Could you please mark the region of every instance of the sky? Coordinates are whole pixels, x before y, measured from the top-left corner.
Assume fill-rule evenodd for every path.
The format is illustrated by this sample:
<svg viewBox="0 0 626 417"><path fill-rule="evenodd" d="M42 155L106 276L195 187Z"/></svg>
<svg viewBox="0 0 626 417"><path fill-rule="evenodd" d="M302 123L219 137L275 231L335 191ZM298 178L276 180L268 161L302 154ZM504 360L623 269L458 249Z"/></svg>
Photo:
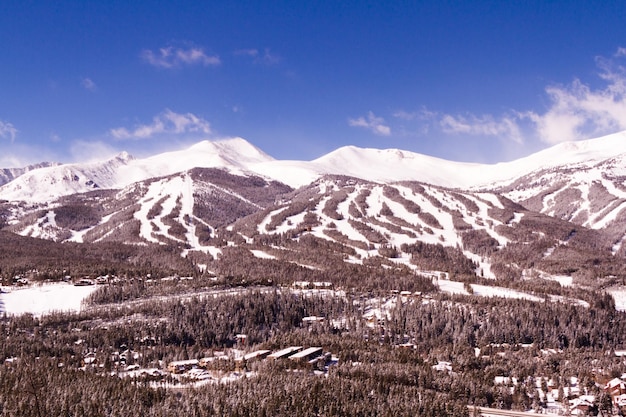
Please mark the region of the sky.
<svg viewBox="0 0 626 417"><path fill-rule="evenodd" d="M242 137L276 159L312 160L345 145L382 149L397 148L456 161L494 163L518 158L563 141L587 139L626 129L626 1L385 1L171 1L3 0L0 4L0 167L15 167L43 161L70 162L103 159L125 150L137 157L183 148L201 140Z"/></svg>

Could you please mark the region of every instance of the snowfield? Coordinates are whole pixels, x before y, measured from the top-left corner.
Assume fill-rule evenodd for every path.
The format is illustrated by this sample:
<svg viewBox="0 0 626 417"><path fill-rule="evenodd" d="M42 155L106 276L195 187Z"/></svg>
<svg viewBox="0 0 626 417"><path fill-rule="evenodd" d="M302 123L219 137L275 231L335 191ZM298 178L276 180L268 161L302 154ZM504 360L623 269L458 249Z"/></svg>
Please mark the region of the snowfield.
<svg viewBox="0 0 626 417"><path fill-rule="evenodd" d="M0 293L0 314L17 315L28 313L39 316L55 312L77 312L81 310L81 303L86 297L96 290L97 286L93 285L87 286L76 286L66 283L36 285L22 288L2 287L2 293Z"/></svg>

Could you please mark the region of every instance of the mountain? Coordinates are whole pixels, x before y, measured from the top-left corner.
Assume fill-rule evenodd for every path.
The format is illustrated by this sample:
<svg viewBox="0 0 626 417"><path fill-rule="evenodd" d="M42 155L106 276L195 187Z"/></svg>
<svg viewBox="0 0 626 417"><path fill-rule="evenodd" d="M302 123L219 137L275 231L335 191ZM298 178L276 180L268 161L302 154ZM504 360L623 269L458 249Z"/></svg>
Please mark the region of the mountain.
<svg viewBox="0 0 626 417"><path fill-rule="evenodd" d="M41 163L21 168L8 168L0 169L0 186L12 181L18 177L30 171L42 168L59 165L58 163L46 162Z"/></svg>
<svg viewBox="0 0 626 417"><path fill-rule="evenodd" d="M443 271L454 275L515 280L530 276L576 276L580 280L625 275L621 260L626 252L622 245L626 235L626 132L592 140L562 144L515 161L491 165L453 162L396 149L384 150L344 147L313 161L277 161L241 138L215 142L203 141L187 149L138 160L125 153L103 162L42 167L25 172L0 188L0 224L13 233L57 241L92 242L117 242L176 246L185 255L201 253L216 257L235 246L257 257L280 259L313 268L326 268L337 261L423 271Z"/></svg>

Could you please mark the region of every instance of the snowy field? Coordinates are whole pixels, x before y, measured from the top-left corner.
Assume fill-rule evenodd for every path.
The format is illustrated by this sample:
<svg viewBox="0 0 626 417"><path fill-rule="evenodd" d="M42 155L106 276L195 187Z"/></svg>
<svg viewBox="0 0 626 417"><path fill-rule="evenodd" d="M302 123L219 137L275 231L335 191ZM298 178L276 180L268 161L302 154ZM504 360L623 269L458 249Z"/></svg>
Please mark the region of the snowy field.
<svg viewBox="0 0 626 417"><path fill-rule="evenodd" d="M94 285L88 286L76 286L66 283L36 285L22 288L2 287L2 292L0 295L0 314L16 315L28 313L39 316L56 311L65 311L76 312L81 309L81 302L98 287Z"/></svg>
<svg viewBox="0 0 626 417"><path fill-rule="evenodd" d="M607 292L611 294L615 301L615 306L617 311L626 311L626 287L619 286L621 287L616 287L608 289Z"/></svg>

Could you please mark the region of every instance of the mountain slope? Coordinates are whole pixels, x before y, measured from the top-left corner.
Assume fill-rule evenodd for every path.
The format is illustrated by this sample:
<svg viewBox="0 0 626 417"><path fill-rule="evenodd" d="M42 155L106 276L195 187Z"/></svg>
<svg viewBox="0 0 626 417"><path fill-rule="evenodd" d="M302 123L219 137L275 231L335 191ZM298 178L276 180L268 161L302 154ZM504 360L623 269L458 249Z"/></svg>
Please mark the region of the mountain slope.
<svg viewBox="0 0 626 417"><path fill-rule="evenodd" d="M451 188L481 190L500 190L510 186L521 178L530 175L537 177L550 170L560 167L567 169L587 169L626 153L626 131L601 138L578 142L564 143L515 161L490 165L454 162L397 149L364 149L351 146L344 147L312 161L277 161L243 139L237 138L214 142L204 141L184 150L169 152L142 159L135 159L124 153L108 161L86 164L70 164L35 170L19 177L0 188L0 199L15 201L45 201L51 198L90 190L94 187L110 189L120 189L135 182L185 171L195 167L202 168L220 168L237 175L254 175L281 182L295 188L307 185L324 175L346 175L374 182L415 181Z"/></svg>
<svg viewBox="0 0 626 417"><path fill-rule="evenodd" d="M362 265L376 264L422 272L432 270L460 276L522 280L531 275L574 275L583 280L603 276L624 275L620 260L626 252L623 242L626 238L626 132L601 138L582 142L562 144L514 162L491 165L469 164L446 161L405 151L365 149L347 146L313 161L276 161L243 139L199 143L188 149L136 160L124 153L108 161L43 168L24 174L0 188L0 197L10 201L0 204L0 218L13 233L59 241L153 244L177 247L184 255L194 252L222 255L225 247L236 247L255 256L281 258L312 268L328 268L322 263L338 261Z"/></svg>
<svg viewBox="0 0 626 417"><path fill-rule="evenodd" d="M120 189L136 182L186 171L192 168L221 168L234 173L249 172L247 165L272 161L273 159L243 139L237 138L214 142L204 141L184 150L164 153L144 159L136 159L124 152L113 158L102 162L68 164L50 167L29 172L0 187L0 199L38 203L61 197L78 193L88 192L94 189Z"/></svg>
<svg viewBox="0 0 626 417"><path fill-rule="evenodd" d="M18 177L27 173L34 170L58 165L60 165L56 163L46 162L41 163L21 168L8 168L0 169L0 186L12 181Z"/></svg>

